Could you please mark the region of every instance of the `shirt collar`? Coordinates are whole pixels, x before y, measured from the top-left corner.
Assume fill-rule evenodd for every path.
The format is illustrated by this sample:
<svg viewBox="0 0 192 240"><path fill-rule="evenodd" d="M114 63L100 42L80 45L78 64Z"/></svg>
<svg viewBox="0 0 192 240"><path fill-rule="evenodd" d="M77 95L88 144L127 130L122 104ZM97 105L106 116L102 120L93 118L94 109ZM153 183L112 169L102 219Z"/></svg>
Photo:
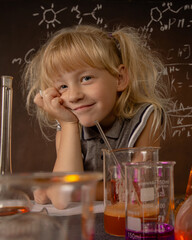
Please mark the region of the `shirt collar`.
<svg viewBox="0 0 192 240"><path fill-rule="evenodd" d="M106 136L110 138L117 139L119 137L121 130L123 126L124 121L120 119L117 118L110 129L105 133ZM97 131L96 127L92 127L86 128L88 127L82 127L82 138L85 140L87 140L95 138L100 137L100 133Z"/></svg>

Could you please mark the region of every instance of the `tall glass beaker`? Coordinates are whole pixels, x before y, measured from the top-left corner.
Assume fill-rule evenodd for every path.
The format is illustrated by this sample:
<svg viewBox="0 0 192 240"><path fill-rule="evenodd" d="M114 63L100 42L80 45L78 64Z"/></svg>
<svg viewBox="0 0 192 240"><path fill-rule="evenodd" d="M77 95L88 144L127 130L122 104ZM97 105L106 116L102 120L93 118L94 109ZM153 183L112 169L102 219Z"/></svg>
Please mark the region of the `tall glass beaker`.
<svg viewBox="0 0 192 240"><path fill-rule="evenodd" d="M174 177L173 175L175 162L142 162L138 163L127 163L125 166L125 177L126 197L126 201L125 205L126 209L126 240L140 239L145 240L157 240L155 239L164 240L174 240Z"/></svg>

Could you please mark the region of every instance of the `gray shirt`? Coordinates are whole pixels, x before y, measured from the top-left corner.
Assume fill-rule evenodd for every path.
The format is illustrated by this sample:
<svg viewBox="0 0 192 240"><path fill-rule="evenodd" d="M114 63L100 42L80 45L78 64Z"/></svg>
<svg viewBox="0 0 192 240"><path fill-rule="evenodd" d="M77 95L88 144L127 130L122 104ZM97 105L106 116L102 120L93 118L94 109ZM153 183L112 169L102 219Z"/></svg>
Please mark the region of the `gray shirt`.
<svg viewBox="0 0 192 240"><path fill-rule="evenodd" d="M116 119L112 127L105 133L110 145L111 145L112 149L117 149L121 148L134 147L135 143L145 127L148 119L154 109L153 105L147 104L143 105L132 119ZM88 171L103 171L103 158L102 149L107 148L101 136L96 127L89 127L91 128L82 127L82 132L81 141L82 151L84 163L84 169Z"/></svg>

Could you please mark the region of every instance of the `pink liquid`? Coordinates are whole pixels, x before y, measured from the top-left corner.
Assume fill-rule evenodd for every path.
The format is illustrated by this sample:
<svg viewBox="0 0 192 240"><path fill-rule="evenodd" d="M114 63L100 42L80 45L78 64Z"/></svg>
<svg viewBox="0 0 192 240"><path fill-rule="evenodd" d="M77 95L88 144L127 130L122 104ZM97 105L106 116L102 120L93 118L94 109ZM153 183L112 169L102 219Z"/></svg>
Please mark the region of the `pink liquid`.
<svg viewBox="0 0 192 240"><path fill-rule="evenodd" d="M158 226L158 230L156 232L148 230L148 232L142 233L144 232L136 231L126 230L126 240L174 240L174 230L173 226L166 224L162 224Z"/></svg>

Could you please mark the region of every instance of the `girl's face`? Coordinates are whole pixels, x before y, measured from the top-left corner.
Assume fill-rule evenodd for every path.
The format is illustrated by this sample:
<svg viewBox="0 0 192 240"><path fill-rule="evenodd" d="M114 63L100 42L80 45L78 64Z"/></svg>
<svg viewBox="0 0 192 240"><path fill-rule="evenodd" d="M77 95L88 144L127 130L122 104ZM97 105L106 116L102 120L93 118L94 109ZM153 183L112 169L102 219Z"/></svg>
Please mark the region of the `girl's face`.
<svg viewBox="0 0 192 240"><path fill-rule="evenodd" d="M54 87L58 90L64 102L64 106L70 110L76 115L79 120L80 124L86 127L90 127L95 125L94 121L99 121L101 125L105 128L110 127L114 121L115 117L113 111L117 98L117 93L119 90L118 78L110 74L107 70L94 68L90 67L86 67L69 72L64 72L60 78L54 83Z"/></svg>

